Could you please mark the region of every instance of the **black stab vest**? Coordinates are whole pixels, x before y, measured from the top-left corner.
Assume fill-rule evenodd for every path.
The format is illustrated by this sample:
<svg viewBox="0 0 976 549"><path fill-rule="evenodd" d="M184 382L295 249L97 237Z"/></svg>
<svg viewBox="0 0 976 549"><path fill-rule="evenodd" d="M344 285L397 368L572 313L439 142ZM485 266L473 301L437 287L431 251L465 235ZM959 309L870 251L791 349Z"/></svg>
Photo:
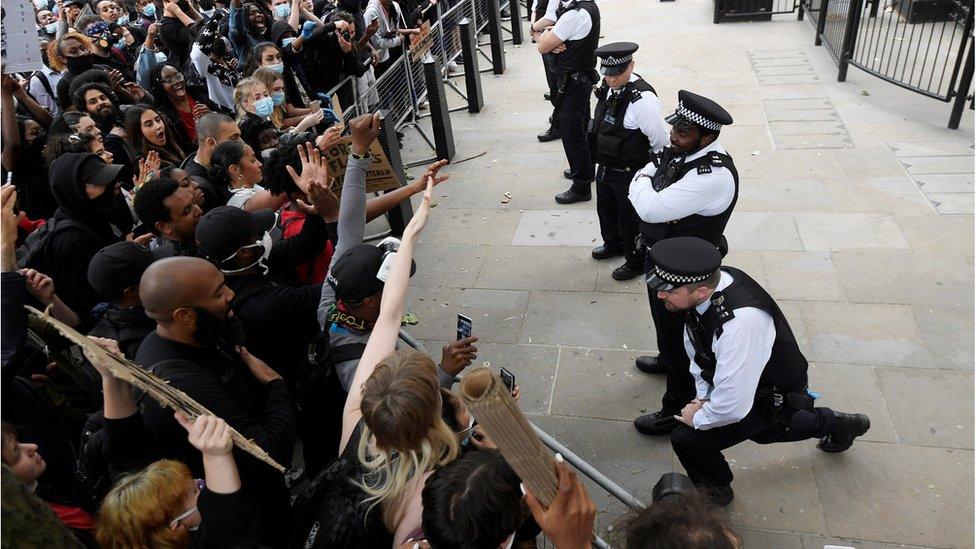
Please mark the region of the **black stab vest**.
<svg viewBox="0 0 976 549"><path fill-rule="evenodd" d="M605 167L622 170L638 171L651 161L651 145L649 139L639 128L633 129L624 129L624 119L628 108L635 100L635 94L639 97L639 93L657 93L652 86L639 77L634 81L629 83L617 93L616 99L608 99L611 95L608 85L604 82L595 92L598 102L594 113L595 151L595 162Z"/></svg>
<svg viewBox="0 0 976 549"><path fill-rule="evenodd" d="M691 170L696 169L699 174L710 173L713 168L724 167L730 170L734 180L734 196L726 210L716 216L704 216L696 214L671 222L653 223L641 221L640 232L644 237L646 246L650 246L663 239L684 236L692 236L700 238L719 246L726 226L737 201L739 190L739 178L731 156L713 151L689 162L684 162L679 158L671 158L670 150L666 148L662 154L662 160L652 180L656 189L663 189L684 177Z"/></svg>
<svg viewBox="0 0 976 549"><path fill-rule="evenodd" d="M590 75L594 74L597 61L596 50L599 44L600 28L600 12L596 4L591 0L576 0L567 6L560 5L556 12L557 20L565 13L576 10L584 10L590 15L592 25L590 32L582 39L564 41L565 51L555 56L556 60L555 71L557 77L576 72L584 72Z"/></svg>
<svg viewBox="0 0 976 549"><path fill-rule="evenodd" d="M734 310L745 307L753 307L763 310L772 316L776 334L771 355L763 370L756 394L785 393L796 393L806 390L808 363L799 348L794 335L783 313L770 295L754 280L741 270L730 267L721 267L735 279L726 289L713 293L710 306L696 323L697 313L693 310L687 314L685 328L695 352L694 362L702 369L702 378L711 385L715 374L716 358L712 350L713 338L721 339L724 323L734 318Z"/></svg>

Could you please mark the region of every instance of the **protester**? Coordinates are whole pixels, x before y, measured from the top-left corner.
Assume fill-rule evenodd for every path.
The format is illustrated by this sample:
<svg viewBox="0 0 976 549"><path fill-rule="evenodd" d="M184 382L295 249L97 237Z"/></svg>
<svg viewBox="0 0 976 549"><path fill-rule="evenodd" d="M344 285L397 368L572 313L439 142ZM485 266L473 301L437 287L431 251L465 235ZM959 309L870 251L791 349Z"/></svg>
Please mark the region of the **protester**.
<svg viewBox="0 0 976 549"><path fill-rule="evenodd" d="M140 157L150 152L157 152L162 162L179 165L186 155L180 145L170 125L166 123L156 110L141 106L134 106L127 111L125 117L125 129L128 142L133 151Z"/></svg>

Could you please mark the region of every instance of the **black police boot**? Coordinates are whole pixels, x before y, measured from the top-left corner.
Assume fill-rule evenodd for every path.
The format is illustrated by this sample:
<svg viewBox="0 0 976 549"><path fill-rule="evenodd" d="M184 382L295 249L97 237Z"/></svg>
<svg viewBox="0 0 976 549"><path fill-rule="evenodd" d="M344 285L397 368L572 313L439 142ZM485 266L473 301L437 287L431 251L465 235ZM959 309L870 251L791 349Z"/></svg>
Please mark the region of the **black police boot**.
<svg viewBox="0 0 976 549"><path fill-rule="evenodd" d="M644 258L641 256L631 254L627 256L624 264L617 268L612 273L612 278L618 281L623 281L630 280L645 273L644 268Z"/></svg>
<svg viewBox="0 0 976 549"><path fill-rule="evenodd" d="M550 126L546 131L541 134L537 135L538 141L543 142L548 142L557 140L561 139L561 135L558 129L554 125L550 125Z"/></svg>
<svg viewBox="0 0 976 549"><path fill-rule="evenodd" d="M563 172L563 174L564 178L569 179L573 179L572 174L570 169L565 169Z"/></svg>
<svg viewBox="0 0 976 549"><path fill-rule="evenodd" d="M570 189L555 196L555 201L560 204L570 204L578 202L591 201L591 192L588 184L578 184L574 182Z"/></svg>
<svg viewBox="0 0 976 549"><path fill-rule="evenodd" d="M669 413L663 410L659 410L650 414L643 415L634 420L634 424L637 431L643 434L655 436L668 434L678 426L679 422L674 417L675 413Z"/></svg>
<svg viewBox="0 0 976 549"><path fill-rule="evenodd" d="M834 428L826 437L822 438L817 447L825 452L832 453L837 453L842 452L851 447L855 438L864 434L870 429L870 421L867 415L861 414L851 414L834 412L836 417L836 423Z"/></svg>
<svg viewBox="0 0 976 549"><path fill-rule="evenodd" d="M667 367L665 363L660 362L658 356L641 356L636 359L636 367L642 372L650 374L667 374Z"/></svg>
<svg viewBox="0 0 976 549"><path fill-rule="evenodd" d="M591 255L594 259L599 260L607 259L624 254L624 245L613 245L604 243L604 244L595 248L591 251Z"/></svg>
<svg viewBox="0 0 976 549"><path fill-rule="evenodd" d="M730 485L726 484L727 485L719 486L701 485L700 488L704 493L710 503L717 506L724 507L728 505L733 501L734 497L733 491Z"/></svg>

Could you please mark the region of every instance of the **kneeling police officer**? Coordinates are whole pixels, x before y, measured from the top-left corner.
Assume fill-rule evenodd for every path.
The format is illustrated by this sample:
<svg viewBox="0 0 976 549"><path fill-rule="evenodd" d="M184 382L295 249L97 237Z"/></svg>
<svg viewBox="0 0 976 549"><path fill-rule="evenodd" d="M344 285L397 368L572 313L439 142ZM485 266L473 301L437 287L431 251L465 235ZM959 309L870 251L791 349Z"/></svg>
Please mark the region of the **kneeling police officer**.
<svg viewBox="0 0 976 549"><path fill-rule="evenodd" d="M815 395L808 390L808 364L783 313L769 294L742 270L721 266L721 256L713 243L694 237L678 237L661 241L648 250L655 268L647 276L647 283L669 310L684 315L684 342L696 388L696 397L685 405L675 417L680 423L671 433L672 447L693 482L705 490L714 503L725 506L733 500L731 484L734 477L721 451L746 440L764 444L819 438L818 448L829 453L843 452L851 446L855 438L867 432L871 424L867 415L842 413L814 406Z"/></svg>

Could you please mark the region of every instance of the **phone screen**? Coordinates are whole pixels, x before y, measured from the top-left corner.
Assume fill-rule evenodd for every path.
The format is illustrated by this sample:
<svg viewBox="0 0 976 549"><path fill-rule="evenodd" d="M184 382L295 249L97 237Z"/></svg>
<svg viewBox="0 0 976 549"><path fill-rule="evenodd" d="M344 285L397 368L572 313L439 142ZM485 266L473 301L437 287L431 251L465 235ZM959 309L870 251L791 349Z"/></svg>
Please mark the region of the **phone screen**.
<svg viewBox="0 0 976 549"><path fill-rule="evenodd" d="M457 325L457 341L471 336L472 332L472 320L469 318L461 314L458 314Z"/></svg>
<svg viewBox="0 0 976 549"><path fill-rule="evenodd" d="M515 386L515 376L510 372L503 367L500 367L500 375L501 379L508 389L509 391L513 391Z"/></svg>

